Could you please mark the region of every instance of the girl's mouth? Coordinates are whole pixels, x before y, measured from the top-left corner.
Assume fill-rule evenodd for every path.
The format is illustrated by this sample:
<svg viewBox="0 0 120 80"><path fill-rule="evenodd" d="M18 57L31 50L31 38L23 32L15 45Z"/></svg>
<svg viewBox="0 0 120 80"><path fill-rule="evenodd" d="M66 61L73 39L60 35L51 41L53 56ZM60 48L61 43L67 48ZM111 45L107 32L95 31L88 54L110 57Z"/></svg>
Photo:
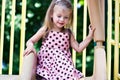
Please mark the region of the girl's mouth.
<svg viewBox="0 0 120 80"><path fill-rule="evenodd" d="M64 25L64 23L59 23L60 25Z"/></svg>

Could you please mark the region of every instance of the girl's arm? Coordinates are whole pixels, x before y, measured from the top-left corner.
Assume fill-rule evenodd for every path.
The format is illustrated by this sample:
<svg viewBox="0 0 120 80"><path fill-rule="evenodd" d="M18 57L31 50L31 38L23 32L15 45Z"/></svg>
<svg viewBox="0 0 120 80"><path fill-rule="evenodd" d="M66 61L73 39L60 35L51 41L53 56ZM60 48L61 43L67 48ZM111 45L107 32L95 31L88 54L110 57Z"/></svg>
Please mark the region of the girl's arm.
<svg viewBox="0 0 120 80"><path fill-rule="evenodd" d="M27 42L26 47L29 42L35 43L39 41L38 40L42 37L46 30L46 28L45 27L41 27L36 33L36 34L33 35Z"/></svg>
<svg viewBox="0 0 120 80"><path fill-rule="evenodd" d="M41 28L36 32L37 33L33 35L26 43L26 47L27 47L24 52L24 56L29 54L31 52L36 53L35 49L34 48L34 43L38 42L39 38L40 40L41 38L45 32L46 30L46 28L44 27Z"/></svg>
<svg viewBox="0 0 120 80"><path fill-rule="evenodd" d="M72 33L71 35L71 39L70 44L71 42L71 47L77 51L78 52L80 52L84 50L88 45L91 41L93 37L93 34L95 30L95 28L92 29L89 25L89 33L85 40L84 40L80 43L77 42L74 37Z"/></svg>

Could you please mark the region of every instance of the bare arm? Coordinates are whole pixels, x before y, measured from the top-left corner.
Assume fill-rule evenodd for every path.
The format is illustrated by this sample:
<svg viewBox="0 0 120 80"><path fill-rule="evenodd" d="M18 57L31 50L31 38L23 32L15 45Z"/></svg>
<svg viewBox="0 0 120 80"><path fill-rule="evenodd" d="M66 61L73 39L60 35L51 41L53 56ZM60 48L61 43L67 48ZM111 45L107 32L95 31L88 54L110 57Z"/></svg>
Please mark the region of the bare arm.
<svg viewBox="0 0 120 80"><path fill-rule="evenodd" d="M39 38L40 40L43 35L46 29L43 27L39 29L36 33L37 34L35 34L27 41L26 46L29 46L29 43L31 45L32 43L32 45L37 42L38 42Z"/></svg>
<svg viewBox="0 0 120 80"><path fill-rule="evenodd" d="M71 47L77 51L78 52L80 52L84 50L88 45L91 41L93 37L93 34L95 29L92 29L89 25L89 33L85 40L84 40L80 43L77 42L74 37L72 33L71 35L71 39L70 44L71 42Z"/></svg>
<svg viewBox="0 0 120 80"><path fill-rule="evenodd" d="M42 37L46 29L47 28L43 27L39 29L36 33L36 34L33 35L26 43L26 47L27 47L24 52L24 56L29 54L31 52L36 53L35 49L34 48L34 43L38 42L38 39L39 41Z"/></svg>

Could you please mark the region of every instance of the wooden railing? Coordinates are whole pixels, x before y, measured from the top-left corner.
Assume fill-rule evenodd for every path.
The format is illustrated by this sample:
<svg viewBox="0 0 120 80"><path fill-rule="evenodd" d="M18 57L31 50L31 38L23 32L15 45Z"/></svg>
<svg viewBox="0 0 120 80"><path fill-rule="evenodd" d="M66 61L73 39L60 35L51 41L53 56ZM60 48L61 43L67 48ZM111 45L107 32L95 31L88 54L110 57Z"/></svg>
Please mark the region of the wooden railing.
<svg viewBox="0 0 120 80"><path fill-rule="evenodd" d="M107 20L108 25L107 30L107 44L108 42L107 47L107 73L108 77L107 75L108 80L111 80L111 75L112 77L111 70L111 65L115 65L114 66L114 80L119 80L120 79L119 68L119 59L120 51L119 53L120 45L120 41L119 43L120 39L119 40L120 36L120 0L108 0L108 20L107 18L108 22ZM114 64L112 64L111 59L112 61L112 53L114 56ZM115 32L114 35L114 40L112 36L113 33L111 32ZM113 14L112 13L114 9L115 11L115 15ZM112 24L113 17L114 15L114 23L113 22ZM114 6L115 6L115 9L111 8ZM112 3L115 3L115 5L112 5ZM114 49L112 49L112 46L114 46ZM113 26L113 24L114 24L116 25ZM114 53L111 52L115 51L114 52ZM114 27L114 30L113 28Z"/></svg>
<svg viewBox="0 0 120 80"><path fill-rule="evenodd" d="M16 5L15 7L16 3L16 0L12 0L12 6L11 4L12 8L11 20L11 24L10 39L10 46L9 47L10 49L9 56L10 54L9 59L9 70L8 75L12 75L13 63L13 55L14 51L13 53L14 49L14 37L15 33L14 35L15 21L15 13L16 9L15 11ZM21 39L20 42L20 62L19 73L21 73L22 62L23 58L23 54L25 42L25 26L26 12L26 0L22 0L22 11L21 16L22 16L21 20L22 18L21 23L21 29L20 36L21 34L20 39ZM5 12L6 4L6 0L2 0L2 7L1 20L0 35L0 74L2 74L2 70L3 56L3 52L4 40L4 36L5 28L4 30L5 26Z"/></svg>

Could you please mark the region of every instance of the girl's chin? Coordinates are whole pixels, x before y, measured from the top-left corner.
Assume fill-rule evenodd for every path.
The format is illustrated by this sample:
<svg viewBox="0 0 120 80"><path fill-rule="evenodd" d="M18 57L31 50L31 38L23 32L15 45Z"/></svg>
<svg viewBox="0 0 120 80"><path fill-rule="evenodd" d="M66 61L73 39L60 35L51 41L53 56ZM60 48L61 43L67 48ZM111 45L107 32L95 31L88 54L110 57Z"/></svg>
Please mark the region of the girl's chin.
<svg viewBox="0 0 120 80"><path fill-rule="evenodd" d="M58 28L60 29L64 28L62 27L64 26L60 27Z"/></svg>
<svg viewBox="0 0 120 80"><path fill-rule="evenodd" d="M61 28L65 26L63 25L58 25L58 27L62 27Z"/></svg>

